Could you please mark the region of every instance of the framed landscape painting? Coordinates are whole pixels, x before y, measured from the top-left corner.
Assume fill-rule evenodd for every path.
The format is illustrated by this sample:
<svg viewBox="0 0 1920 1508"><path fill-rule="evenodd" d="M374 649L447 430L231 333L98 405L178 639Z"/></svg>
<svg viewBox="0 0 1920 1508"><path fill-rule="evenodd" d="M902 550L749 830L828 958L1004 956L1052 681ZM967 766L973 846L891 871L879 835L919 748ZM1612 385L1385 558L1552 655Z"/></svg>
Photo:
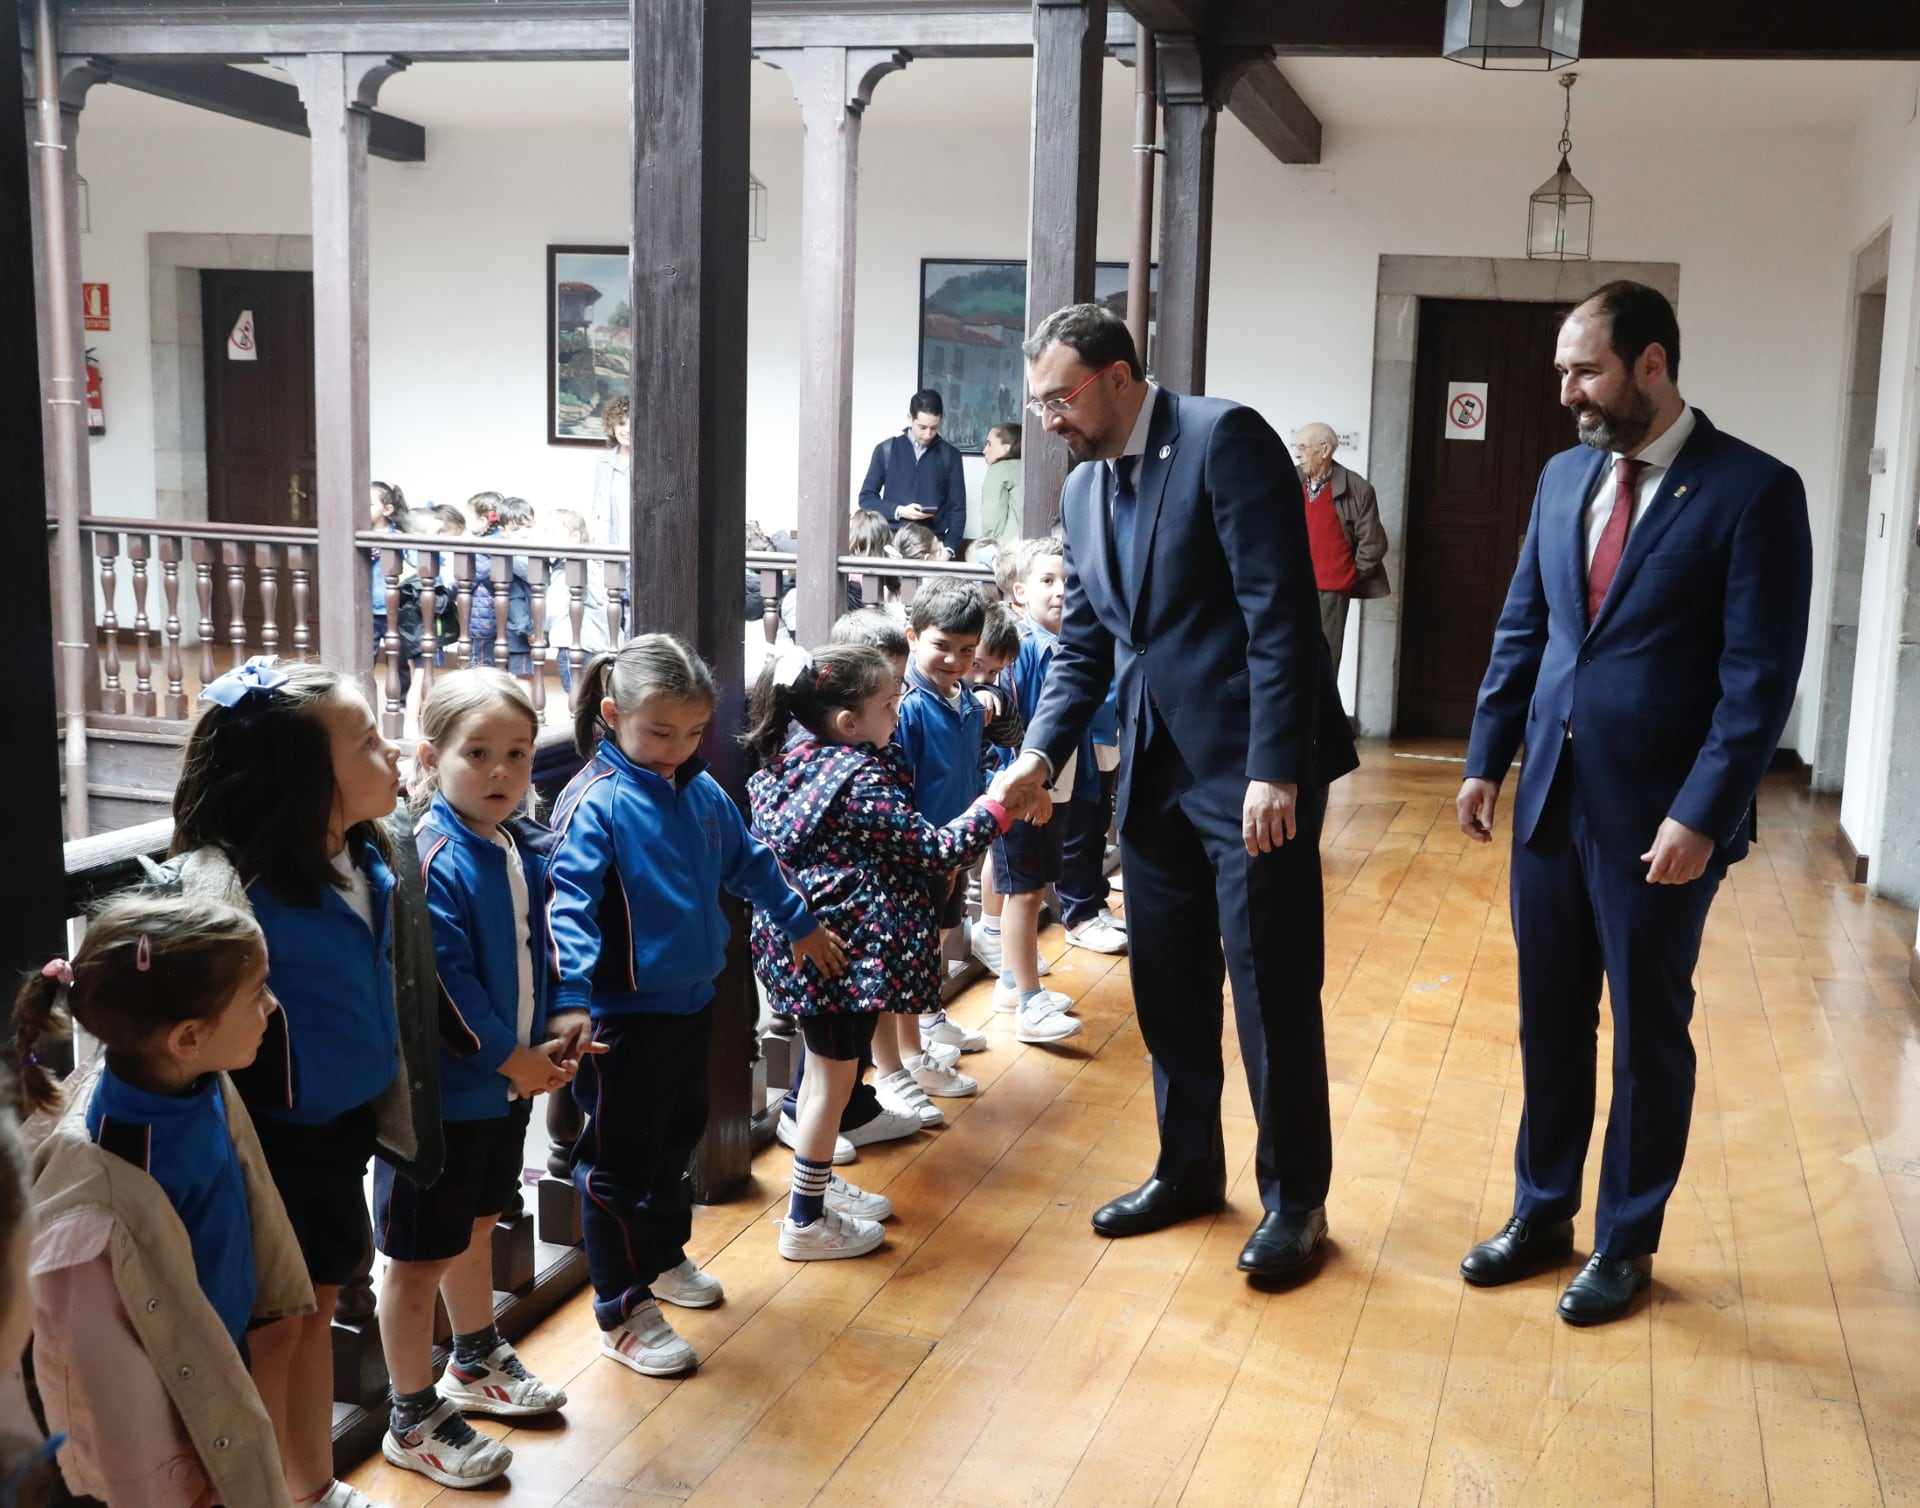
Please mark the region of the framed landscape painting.
<svg viewBox="0 0 1920 1508"><path fill-rule="evenodd" d="M605 446L602 413L611 398L630 396L632 343L628 251L624 246L547 246L547 443Z"/></svg>
<svg viewBox="0 0 1920 1508"><path fill-rule="evenodd" d="M1019 421L1024 389L1024 365L1020 349L1026 331L1026 266L1023 260L923 259L918 386L940 391L946 411L942 434L964 453L979 453L991 425ZM1124 263L1100 263L1096 267L1095 298L1125 319L1127 271ZM1157 292L1157 267L1149 284Z"/></svg>

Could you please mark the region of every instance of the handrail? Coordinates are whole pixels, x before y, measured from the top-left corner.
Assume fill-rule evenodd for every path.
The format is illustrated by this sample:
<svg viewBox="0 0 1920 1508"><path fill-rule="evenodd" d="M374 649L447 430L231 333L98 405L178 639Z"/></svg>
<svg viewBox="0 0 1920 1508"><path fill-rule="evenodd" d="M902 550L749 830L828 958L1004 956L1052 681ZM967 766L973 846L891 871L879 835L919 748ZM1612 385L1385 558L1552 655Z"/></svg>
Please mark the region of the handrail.
<svg viewBox="0 0 1920 1508"><path fill-rule="evenodd" d="M121 517L87 513L79 520L82 532L162 534L227 542L279 541L304 543L317 542L319 529L312 526L240 525L135 517Z"/></svg>

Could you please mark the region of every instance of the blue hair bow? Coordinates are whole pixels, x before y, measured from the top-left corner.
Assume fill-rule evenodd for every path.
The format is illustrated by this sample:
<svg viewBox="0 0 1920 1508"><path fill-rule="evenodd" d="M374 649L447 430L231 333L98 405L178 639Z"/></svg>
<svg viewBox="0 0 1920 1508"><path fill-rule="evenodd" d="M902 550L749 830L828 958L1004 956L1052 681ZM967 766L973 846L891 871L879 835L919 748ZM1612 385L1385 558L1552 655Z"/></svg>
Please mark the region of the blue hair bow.
<svg viewBox="0 0 1920 1508"><path fill-rule="evenodd" d="M241 666L226 672L204 687L199 694L199 700L213 702L228 708L233 708L255 693L269 694L289 682L290 676L277 669L278 655L258 655L250 658Z"/></svg>

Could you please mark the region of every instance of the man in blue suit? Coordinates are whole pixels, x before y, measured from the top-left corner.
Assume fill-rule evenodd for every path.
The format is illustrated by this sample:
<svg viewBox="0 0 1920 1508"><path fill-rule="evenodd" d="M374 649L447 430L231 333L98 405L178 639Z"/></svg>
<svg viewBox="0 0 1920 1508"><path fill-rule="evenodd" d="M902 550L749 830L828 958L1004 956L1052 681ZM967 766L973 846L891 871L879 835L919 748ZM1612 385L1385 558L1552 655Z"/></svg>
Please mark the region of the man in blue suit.
<svg viewBox="0 0 1920 1508"><path fill-rule="evenodd" d="M1332 1149L1320 993L1324 969L1324 920L1318 845L1329 783L1358 763L1331 673L1296 476L1286 446L1255 411L1221 400L1177 395L1146 381L1125 324L1090 303L1052 314L1025 346L1031 407L1080 463L1061 493L1067 587L1059 647L1013 774L1020 804L1045 807L1044 784L1067 763L1118 673L1119 820L1137 1020L1152 1057L1162 1153L1151 1179L1094 1214L1094 1229L1113 1238L1143 1233L1222 1207L1229 1175L1221 1129L1223 981L1230 976L1241 1052L1258 1123L1255 1173L1265 1213L1238 1265L1256 1278L1297 1277L1314 1261L1324 1234Z"/></svg>
<svg viewBox="0 0 1920 1508"><path fill-rule="evenodd" d="M1691 981L1709 908L1721 879L1755 836L1754 798L1792 705L1809 622L1811 547L1804 488L1793 469L1717 429L1678 392L1679 331L1671 304L1654 289L1625 281L1604 286L1566 318L1557 341L1556 368L1583 447L1558 454L1546 466L1477 705L1457 814L1468 838L1491 841L1501 781L1523 741L1527 750L1515 799L1510 903L1516 940L1525 1101L1515 1157L1513 1218L1464 1258L1462 1276L1479 1287L1505 1283L1554 1266L1570 1251L1594 1112L1599 997L1604 977L1614 1017L1613 1092L1601 1162L1592 1257L1560 1297L1559 1316L1577 1326L1621 1318L1648 1284L1666 1205L1683 1163L1695 1081Z"/></svg>

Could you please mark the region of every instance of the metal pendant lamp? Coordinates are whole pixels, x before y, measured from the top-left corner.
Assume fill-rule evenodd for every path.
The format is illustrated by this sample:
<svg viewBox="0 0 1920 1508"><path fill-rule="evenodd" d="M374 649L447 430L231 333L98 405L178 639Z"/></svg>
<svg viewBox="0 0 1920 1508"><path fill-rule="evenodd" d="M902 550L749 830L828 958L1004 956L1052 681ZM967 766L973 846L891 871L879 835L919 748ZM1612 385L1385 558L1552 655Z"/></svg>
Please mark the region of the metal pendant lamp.
<svg viewBox="0 0 1920 1508"><path fill-rule="evenodd" d="M1572 173L1570 166L1571 139L1570 134L1571 91L1579 75L1569 72L1558 80L1565 92L1565 110L1559 147L1561 155L1557 172L1531 195L1529 203L1527 254L1528 258L1567 261L1592 259L1593 197Z"/></svg>
<svg viewBox="0 0 1920 1508"><path fill-rule="evenodd" d="M1447 58L1483 69L1551 71L1578 61L1583 0L1447 0L1443 53Z"/></svg>

